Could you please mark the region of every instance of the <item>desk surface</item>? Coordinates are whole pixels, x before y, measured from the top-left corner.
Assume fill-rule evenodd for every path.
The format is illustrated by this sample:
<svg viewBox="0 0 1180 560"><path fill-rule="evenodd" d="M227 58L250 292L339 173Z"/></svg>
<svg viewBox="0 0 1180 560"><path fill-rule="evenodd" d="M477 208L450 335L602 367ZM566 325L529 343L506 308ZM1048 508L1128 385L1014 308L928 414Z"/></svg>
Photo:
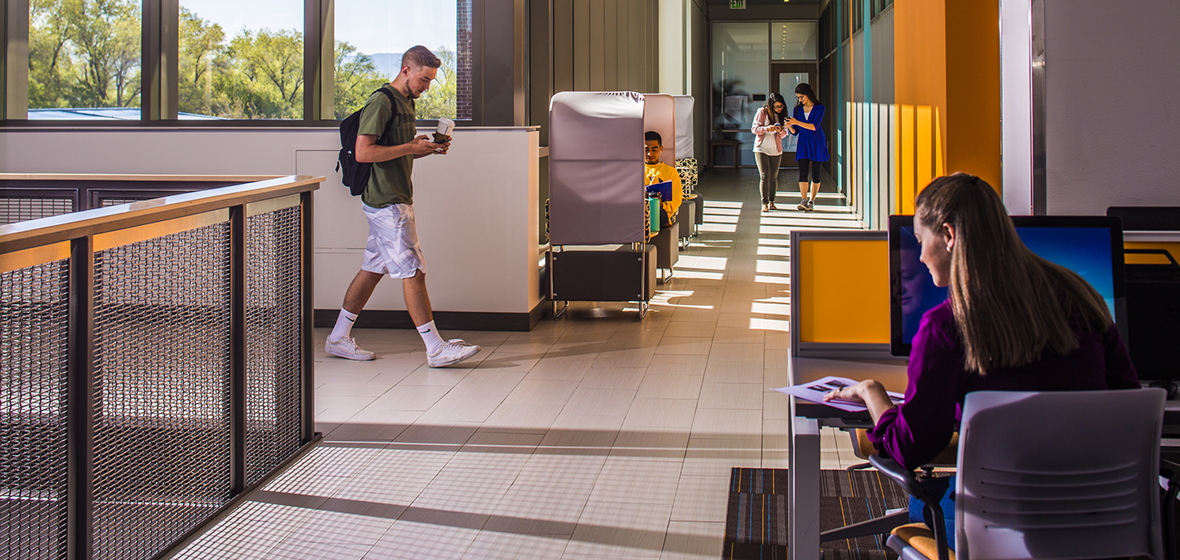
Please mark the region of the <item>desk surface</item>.
<svg viewBox="0 0 1180 560"><path fill-rule="evenodd" d="M882 383L888 391L904 392L907 386L906 363L904 358L877 360L815 358L805 358L793 357L788 362L788 382L793 385L807 383L828 376L839 376L857 380L874 379ZM869 419L867 412L853 413L820 404L809 403L800 399L796 399L796 416L808 418L842 420L849 424L856 424ZM1165 406L1164 426L1180 427L1180 399L1167 401Z"/></svg>

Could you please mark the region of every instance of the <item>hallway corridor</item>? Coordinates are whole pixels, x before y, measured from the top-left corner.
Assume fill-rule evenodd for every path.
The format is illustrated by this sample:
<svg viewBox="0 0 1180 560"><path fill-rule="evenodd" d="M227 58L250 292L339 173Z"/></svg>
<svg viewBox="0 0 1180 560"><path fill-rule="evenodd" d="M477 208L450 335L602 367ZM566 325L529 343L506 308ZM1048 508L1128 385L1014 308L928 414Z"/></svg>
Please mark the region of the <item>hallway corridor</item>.
<svg viewBox="0 0 1180 560"><path fill-rule="evenodd" d="M659 288L647 318L639 322L635 304L576 302L559 322L546 318L531 332L445 332L483 346L483 352L463 368L430 369L418 334L411 330L357 330L358 344L379 354L373 362L347 362L321 353L326 329L316 330L316 428L325 435L319 444L175 555L182 559L313 558L339 559L718 558L721 553L731 467L787 467L787 398L767 389L785 385L789 338L789 231L796 228L859 228L837 193L824 193L810 215L794 210L799 194L778 196L783 211L760 213L756 171L723 169L703 174L698 188L708 200L699 236L681 255L672 280ZM824 468L839 468L856 462L845 434L824 432Z"/></svg>

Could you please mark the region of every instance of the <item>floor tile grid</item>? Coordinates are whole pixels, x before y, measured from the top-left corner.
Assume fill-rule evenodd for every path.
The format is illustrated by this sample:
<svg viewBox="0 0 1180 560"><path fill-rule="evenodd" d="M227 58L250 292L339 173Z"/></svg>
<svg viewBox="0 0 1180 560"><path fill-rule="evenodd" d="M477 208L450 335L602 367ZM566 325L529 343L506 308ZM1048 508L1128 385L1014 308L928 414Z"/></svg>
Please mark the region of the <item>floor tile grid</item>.
<svg viewBox="0 0 1180 560"><path fill-rule="evenodd" d="M731 466L786 466L785 400L765 389L784 384L789 300L789 227L847 225L849 215L826 207L804 216L796 212L759 213L756 175L745 171L709 182L706 222L642 322L624 305L581 303L562 321L545 320L530 333L447 332L485 347L477 363L443 371L427 368L416 332L357 330L358 343L380 353L375 363L351 363L317 353L317 426L334 446L388 444L384 451L402 453L414 464L418 454L433 454L433 462L410 468L392 458L372 461L367 473L355 473L318 510L328 517L311 516L301 525L347 526L356 516L378 518L354 523L355 531L295 533L277 540L273 556L282 557L301 546L318 555L320 544L338 543L330 557L569 557L716 557L722 542L727 479ZM833 433L823 437L824 468L843 467L847 436ZM317 346L327 333L317 330Z"/></svg>

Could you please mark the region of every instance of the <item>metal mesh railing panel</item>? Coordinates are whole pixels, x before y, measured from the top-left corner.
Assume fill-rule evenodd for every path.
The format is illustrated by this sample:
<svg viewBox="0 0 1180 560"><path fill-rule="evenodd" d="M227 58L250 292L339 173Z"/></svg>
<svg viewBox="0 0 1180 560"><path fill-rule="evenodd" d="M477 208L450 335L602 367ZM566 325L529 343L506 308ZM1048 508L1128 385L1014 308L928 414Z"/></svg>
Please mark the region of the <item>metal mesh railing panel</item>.
<svg viewBox="0 0 1180 560"><path fill-rule="evenodd" d="M67 352L68 320L68 261L60 260L0 274L0 451L0 544L8 558L64 558L66 533L67 445L66 393L68 374Z"/></svg>
<svg viewBox="0 0 1180 560"><path fill-rule="evenodd" d="M297 206L248 217L247 222L247 296L246 307L247 373L247 446L246 455L247 485L256 482L298 451L301 444L301 258L301 209Z"/></svg>
<svg viewBox="0 0 1180 560"><path fill-rule="evenodd" d="M94 495L94 557L98 559L150 558L214 513L230 499L229 445L230 292L229 223L221 223L95 253Z"/></svg>
<svg viewBox="0 0 1180 560"><path fill-rule="evenodd" d="M74 199L66 197L27 197L19 196L11 197L7 196L0 199L0 225L9 224L70 213L74 211Z"/></svg>

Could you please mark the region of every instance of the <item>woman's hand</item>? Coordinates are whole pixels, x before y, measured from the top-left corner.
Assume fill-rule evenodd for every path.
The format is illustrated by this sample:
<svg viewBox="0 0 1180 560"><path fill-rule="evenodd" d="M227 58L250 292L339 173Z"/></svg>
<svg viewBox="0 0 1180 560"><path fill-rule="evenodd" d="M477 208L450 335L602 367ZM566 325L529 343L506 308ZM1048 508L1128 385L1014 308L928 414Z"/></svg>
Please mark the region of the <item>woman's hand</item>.
<svg viewBox="0 0 1180 560"><path fill-rule="evenodd" d="M866 380L851 386L831 392L824 396L824 401L840 400L863 404L867 407L874 425L885 411L896 408L882 385L875 380Z"/></svg>
<svg viewBox="0 0 1180 560"><path fill-rule="evenodd" d="M792 133L794 133L794 127L796 126L804 129L813 131L816 130L816 126L799 120L792 117L788 117L786 122L789 127L792 127Z"/></svg>
<svg viewBox="0 0 1180 560"><path fill-rule="evenodd" d="M880 384L873 380L866 380L851 386L829 392L824 397L825 402L836 400L844 401L862 404L866 402L865 395L870 389L868 388L870 384Z"/></svg>

